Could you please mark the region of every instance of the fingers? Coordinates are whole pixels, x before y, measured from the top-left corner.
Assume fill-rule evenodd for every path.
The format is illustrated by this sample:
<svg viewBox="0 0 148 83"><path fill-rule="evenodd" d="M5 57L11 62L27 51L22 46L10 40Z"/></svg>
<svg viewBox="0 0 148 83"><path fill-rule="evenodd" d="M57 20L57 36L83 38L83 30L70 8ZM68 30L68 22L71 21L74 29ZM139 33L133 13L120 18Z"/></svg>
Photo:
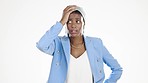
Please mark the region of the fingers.
<svg viewBox="0 0 148 83"><path fill-rule="evenodd" d="M66 7L65 10L69 10L67 9L74 7L78 7L75 5L70 5Z"/></svg>
<svg viewBox="0 0 148 83"><path fill-rule="evenodd" d="M63 25L66 23L71 12L76 11L74 10L78 7L75 5L70 5L66 7L63 11L63 15L60 21Z"/></svg>
<svg viewBox="0 0 148 83"><path fill-rule="evenodd" d="M66 13L70 13L73 12L76 8L78 6L74 5L70 5L68 6L64 9L65 14Z"/></svg>

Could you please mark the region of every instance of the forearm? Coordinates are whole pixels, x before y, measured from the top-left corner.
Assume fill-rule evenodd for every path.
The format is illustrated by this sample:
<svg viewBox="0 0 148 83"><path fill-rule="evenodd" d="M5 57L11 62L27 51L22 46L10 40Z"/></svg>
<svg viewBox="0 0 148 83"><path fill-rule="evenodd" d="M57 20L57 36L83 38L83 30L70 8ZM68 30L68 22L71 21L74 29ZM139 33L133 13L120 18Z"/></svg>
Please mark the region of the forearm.
<svg viewBox="0 0 148 83"><path fill-rule="evenodd" d="M58 22L50 28L51 29L47 31L41 38L37 43L37 45L36 43L37 48L46 53L51 54L53 52L55 44L54 46L54 39L58 37L58 35L62 29L63 27L63 25L59 22Z"/></svg>
<svg viewBox="0 0 148 83"><path fill-rule="evenodd" d="M112 73L111 73L109 78L107 79L106 80L104 83L116 83L117 81L118 80L119 80L122 74L122 68L118 62L109 52L106 48L107 47L103 46L103 51L102 49L103 55L103 59L106 65L107 63L108 66L108 68L109 66L112 71Z"/></svg>
<svg viewBox="0 0 148 83"><path fill-rule="evenodd" d="M117 82L120 78L122 74L122 66L121 68L119 64L115 69L113 68L111 68L112 72L110 75L111 76L107 79L106 79L104 83L117 83Z"/></svg>

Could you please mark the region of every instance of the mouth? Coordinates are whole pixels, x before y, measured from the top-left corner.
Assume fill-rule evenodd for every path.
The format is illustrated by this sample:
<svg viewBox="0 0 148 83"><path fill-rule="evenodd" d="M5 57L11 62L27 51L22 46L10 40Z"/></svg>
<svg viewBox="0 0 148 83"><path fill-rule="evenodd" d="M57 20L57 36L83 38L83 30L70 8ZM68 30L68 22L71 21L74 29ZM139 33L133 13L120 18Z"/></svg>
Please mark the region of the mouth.
<svg viewBox="0 0 148 83"><path fill-rule="evenodd" d="M70 30L70 32L69 30L70 34L77 34L78 31L76 30Z"/></svg>

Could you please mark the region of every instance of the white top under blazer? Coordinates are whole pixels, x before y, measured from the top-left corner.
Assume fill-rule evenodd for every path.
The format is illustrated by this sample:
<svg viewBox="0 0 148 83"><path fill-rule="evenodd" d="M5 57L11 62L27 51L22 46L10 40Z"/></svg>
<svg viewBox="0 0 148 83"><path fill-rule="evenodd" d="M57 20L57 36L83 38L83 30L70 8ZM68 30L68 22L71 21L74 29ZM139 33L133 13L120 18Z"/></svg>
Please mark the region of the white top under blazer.
<svg viewBox="0 0 148 83"><path fill-rule="evenodd" d="M80 57L76 58L71 55L70 56L70 61L68 70L66 83L93 83L92 76L92 74L90 64L88 58L86 50Z"/></svg>

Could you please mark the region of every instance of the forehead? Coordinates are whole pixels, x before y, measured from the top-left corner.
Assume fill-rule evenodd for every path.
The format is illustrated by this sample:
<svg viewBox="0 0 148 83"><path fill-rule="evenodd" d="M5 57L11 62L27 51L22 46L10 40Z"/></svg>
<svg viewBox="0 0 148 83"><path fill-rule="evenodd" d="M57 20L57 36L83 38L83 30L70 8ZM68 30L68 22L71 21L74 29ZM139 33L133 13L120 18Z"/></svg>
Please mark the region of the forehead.
<svg viewBox="0 0 148 83"><path fill-rule="evenodd" d="M81 19L82 18L80 14L76 13L72 13L69 15L69 19Z"/></svg>

